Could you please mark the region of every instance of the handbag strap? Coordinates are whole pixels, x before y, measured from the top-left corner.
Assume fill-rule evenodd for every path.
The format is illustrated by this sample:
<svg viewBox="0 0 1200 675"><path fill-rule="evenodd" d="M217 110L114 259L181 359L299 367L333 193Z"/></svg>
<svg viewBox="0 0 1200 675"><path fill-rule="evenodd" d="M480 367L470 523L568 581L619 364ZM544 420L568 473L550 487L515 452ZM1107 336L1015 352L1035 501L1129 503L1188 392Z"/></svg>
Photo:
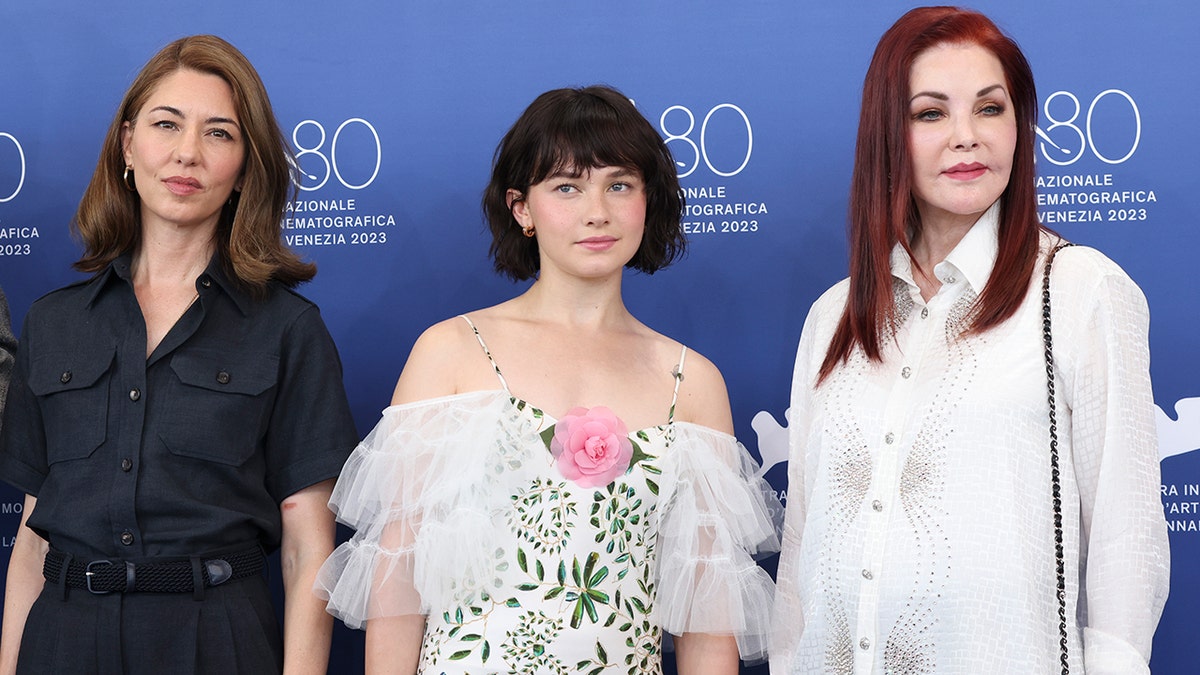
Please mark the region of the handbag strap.
<svg viewBox="0 0 1200 675"><path fill-rule="evenodd" d="M1050 251L1045 263L1042 286L1042 304L1044 352L1046 367L1049 416L1051 478L1057 583L1056 590L1058 608L1061 675L1069 675L1064 543L1060 469L1059 463L1055 393L1055 371L1051 325L1050 273L1054 259L1060 250L1074 244L1068 242L1059 244Z"/></svg>

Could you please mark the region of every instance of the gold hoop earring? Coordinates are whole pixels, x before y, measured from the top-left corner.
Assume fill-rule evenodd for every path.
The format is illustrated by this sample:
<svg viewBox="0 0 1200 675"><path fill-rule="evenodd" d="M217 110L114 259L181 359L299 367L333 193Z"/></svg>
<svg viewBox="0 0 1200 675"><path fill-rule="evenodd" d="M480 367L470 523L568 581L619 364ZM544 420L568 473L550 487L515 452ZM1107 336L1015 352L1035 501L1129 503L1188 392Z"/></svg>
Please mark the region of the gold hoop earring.
<svg viewBox="0 0 1200 675"><path fill-rule="evenodd" d="M131 179L133 172L133 168L130 166L126 166L123 175L123 182L125 187L128 191L136 193L136 184Z"/></svg>
<svg viewBox="0 0 1200 675"><path fill-rule="evenodd" d="M531 224L527 227L522 226L522 232L525 237L530 238L534 237L536 230L535 226Z"/></svg>

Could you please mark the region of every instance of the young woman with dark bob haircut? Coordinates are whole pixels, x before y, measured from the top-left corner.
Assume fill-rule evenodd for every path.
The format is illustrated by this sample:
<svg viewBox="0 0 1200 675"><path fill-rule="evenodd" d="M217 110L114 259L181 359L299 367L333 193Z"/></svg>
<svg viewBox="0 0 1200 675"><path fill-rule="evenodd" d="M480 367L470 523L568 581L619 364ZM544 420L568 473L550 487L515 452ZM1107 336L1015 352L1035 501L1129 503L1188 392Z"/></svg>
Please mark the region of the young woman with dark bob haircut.
<svg viewBox="0 0 1200 675"><path fill-rule="evenodd" d="M1020 49L983 14L951 7L924 7L907 12L881 37L865 79L850 202L850 275L815 302L804 325L795 366L790 417L789 491L771 657L772 673L1147 673L1152 637L1166 597L1169 566L1148 366L1148 311L1143 294L1119 267L1097 251L1076 245L1053 254L1065 241L1037 223L1034 154L1038 108L1032 73ZM1043 323L1043 274L1051 260L1050 323ZM1053 344L1053 390L1048 384L1044 330L1048 324ZM1065 590L1059 605L1059 566Z"/></svg>
<svg viewBox="0 0 1200 675"><path fill-rule="evenodd" d="M754 463L733 437L729 404L721 375L709 361L642 324L625 307L620 290L625 266L653 273L674 259L682 248L680 186L666 145L625 96L608 87L553 90L537 97L500 143L484 201L497 271L518 279L535 277L528 289L509 301L436 324L417 340L380 424L354 452L340 478L331 503L341 520L358 531L329 561L319 580L332 612L352 627L366 627L367 671L400 673L575 672L614 669L623 673L661 673L662 630L675 634L680 673L736 673L740 656L762 659L772 583L750 556L777 544L764 484L754 477Z"/></svg>
<svg viewBox="0 0 1200 675"><path fill-rule="evenodd" d="M671 264L685 253L687 242L680 223L683 204L674 161L655 130L619 92L607 87L595 86L580 90L563 89L550 91L537 98L503 139L494 158L493 177L483 195L483 209L493 236L491 252L497 271L517 281L534 278L540 268L537 240L523 235L512 209L509 190L525 194L531 186L566 168L593 168L601 166L623 166L641 171L646 199L645 231L638 249L626 266L650 274Z"/></svg>
<svg viewBox="0 0 1200 675"><path fill-rule="evenodd" d="M2 673L325 673L332 624L312 590L315 574L334 544L334 520L326 505L337 474L357 439L342 384L339 357L316 307L290 289L316 272L283 246L279 225L291 189L287 150L260 77L242 54L223 39L200 35L176 40L152 57L128 89L105 138L98 165L72 224L85 249L75 267L93 276L35 301L26 317L0 440L0 477L26 493L22 525L12 551L6 586L0 659ZM281 636L264 573L264 555L279 549L286 604Z"/></svg>

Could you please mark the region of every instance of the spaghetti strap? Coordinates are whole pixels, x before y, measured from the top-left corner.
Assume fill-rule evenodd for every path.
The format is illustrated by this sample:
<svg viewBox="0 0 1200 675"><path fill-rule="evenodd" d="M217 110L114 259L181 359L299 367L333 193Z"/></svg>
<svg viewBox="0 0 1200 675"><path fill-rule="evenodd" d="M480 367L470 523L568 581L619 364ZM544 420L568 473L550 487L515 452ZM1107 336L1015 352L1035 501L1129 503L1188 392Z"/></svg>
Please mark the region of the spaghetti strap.
<svg viewBox="0 0 1200 675"><path fill-rule="evenodd" d="M671 404L668 416L668 424L673 423L679 388L680 384L684 378L684 367L687 350L687 346L682 346L679 361L672 371L675 381Z"/></svg>
<svg viewBox="0 0 1200 675"><path fill-rule="evenodd" d="M459 315L462 319L468 323L482 349L492 366L495 373L498 378L503 390L511 396L507 383L498 365L491 354L479 331L472 321L465 315Z"/></svg>

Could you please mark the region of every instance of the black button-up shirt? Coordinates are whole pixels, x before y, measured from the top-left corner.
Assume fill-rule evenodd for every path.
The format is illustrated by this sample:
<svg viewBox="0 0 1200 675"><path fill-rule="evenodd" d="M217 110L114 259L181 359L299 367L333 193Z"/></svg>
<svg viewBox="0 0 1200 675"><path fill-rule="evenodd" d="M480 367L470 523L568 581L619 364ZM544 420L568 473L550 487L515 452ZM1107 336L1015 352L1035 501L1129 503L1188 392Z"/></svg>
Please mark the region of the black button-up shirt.
<svg viewBox="0 0 1200 675"><path fill-rule="evenodd" d="M27 314L13 374L0 444L0 478L38 499L28 524L57 548L83 558L179 556L257 542L271 552L281 539L280 501L301 489L336 475L358 439L341 380L341 363L316 305L280 285L272 284L265 298L251 297L229 281L216 257L195 283L199 296L147 359L145 324L131 282L128 255L92 279L55 291L36 301Z"/></svg>

